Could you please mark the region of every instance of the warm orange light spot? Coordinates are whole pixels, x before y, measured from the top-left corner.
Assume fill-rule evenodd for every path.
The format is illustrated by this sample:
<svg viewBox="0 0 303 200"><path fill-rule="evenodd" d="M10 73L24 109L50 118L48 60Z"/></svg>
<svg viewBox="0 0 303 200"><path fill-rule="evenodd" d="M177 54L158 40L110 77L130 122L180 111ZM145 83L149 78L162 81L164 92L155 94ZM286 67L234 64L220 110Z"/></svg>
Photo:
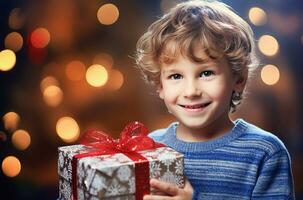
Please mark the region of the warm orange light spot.
<svg viewBox="0 0 303 200"><path fill-rule="evenodd" d="M249 11L248 17L249 15L249 21L250 19L251 23L257 26L260 26L266 24L267 20L267 16L264 10L258 7L252 7Z"/></svg>
<svg viewBox="0 0 303 200"><path fill-rule="evenodd" d="M105 85L108 80L108 73L106 69L102 65L98 65L97 64L90 66L87 70L86 75L86 79L88 83L92 86L96 87L100 87L104 85Z"/></svg>
<svg viewBox="0 0 303 200"><path fill-rule="evenodd" d="M110 80L108 84L108 88L112 90L117 90L121 88L123 84L124 80L123 74L120 71L112 69L110 73L110 77L109 81Z"/></svg>
<svg viewBox="0 0 303 200"><path fill-rule="evenodd" d="M50 40L50 34L48 30L44 28L36 28L31 34L30 40L32 45L36 48L43 48L47 46L49 44Z"/></svg>
<svg viewBox="0 0 303 200"><path fill-rule="evenodd" d="M83 79L85 75L86 70L85 66L82 62L75 60L76 61L71 61L66 67L66 68L65 72L67 77L71 80L76 81Z"/></svg>
<svg viewBox="0 0 303 200"><path fill-rule="evenodd" d="M40 86L41 92L44 92L46 88L52 85L57 86L59 86L58 80L54 77L52 76L48 76L46 77L41 81Z"/></svg>
<svg viewBox="0 0 303 200"><path fill-rule="evenodd" d="M24 130L20 129L18 130L17 130L13 133L12 138L12 142L15 147L20 150L25 150L29 146L31 142L31 138L28 132Z"/></svg>
<svg viewBox="0 0 303 200"><path fill-rule="evenodd" d="M10 70L15 66L16 62L16 57L15 53L11 50L7 50L9 49L5 50L4 50L0 52L0 70L3 71L8 71Z"/></svg>
<svg viewBox="0 0 303 200"><path fill-rule="evenodd" d="M8 24L10 28L16 30L22 28L24 24L25 20L24 14L21 12L20 8L16 8L14 9L10 12L10 13L8 21Z"/></svg>
<svg viewBox="0 0 303 200"><path fill-rule="evenodd" d="M17 129L20 119L19 115L17 113L13 112L10 112L6 113L3 117L4 126L6 130L8 130L13 131Z"/></svg>
<svg viewBox="0 0 303 200"><path fill-rule="evenodd" d="M279 49L279 45L277 40L272 36L268 35L265 35L261 36L258 42L258 45L260 52L267 56L272 56L276 55Z"/></svg>
<svg viewBox="0 0 303 200"><path fill-rule="evenodd" d="M272 65L267 65L263 67L261 71L261 78L264 83L268 85L272 85L276 84L279 80L280 78L280 74L279 70L276 66Z"/></svg>
<svg viewBox="0 0 303 200"><path fill-rule="evenodd" d="M93 60L93 64L98 64L103 66L108 70L112 68L114 63L114 61L111 55L110 55L106 53L101 53L97 55L96 55Z"/></svg>
<svg viewBox="0 0 303 200"><path fill-rule="evenodd" d="M80 129L76 121L71 117L63 117L59 119L56 125L56 131L59 137L64 141L68 143L70 143L76 141L78 138L80 133Z"/></svg>
<svg viewBox="0 0 303 200"><path fill-rule="evenodd" d="M97 17L100 23L106 25L110 25L114 23L118 20L119 16L119 11L117 7L113 4L107 3L109 4L104 4L104 5L100 7L97 13Z"/></svg>
<svg viewBox="0 0 303 200"><path fill-rule="evenodd" d="M14 156L7 156L2 162L2 170L5 175L9 177L14 177L18 175L20 173L21 169L21 164L19 160L19 159Z"/></svg>
<svg viewBox="0 0 303 200"><path fill-rule="evenodd" d="M43 93L44 100L46 104L52 107L54 107L58 106L61 102L63 97L63 93L61 89L58 87L54 85L51 85L46 88Z"/></svg>
<svg viewBox="0 0 303 200"><path fill-rule="evenodd" d="M12 51L17 52L22 48L23 44L23 37L17 32L13 32L9 33L5 38L5 42L4 40L5 46L8 49L14 50Z"/></svg>

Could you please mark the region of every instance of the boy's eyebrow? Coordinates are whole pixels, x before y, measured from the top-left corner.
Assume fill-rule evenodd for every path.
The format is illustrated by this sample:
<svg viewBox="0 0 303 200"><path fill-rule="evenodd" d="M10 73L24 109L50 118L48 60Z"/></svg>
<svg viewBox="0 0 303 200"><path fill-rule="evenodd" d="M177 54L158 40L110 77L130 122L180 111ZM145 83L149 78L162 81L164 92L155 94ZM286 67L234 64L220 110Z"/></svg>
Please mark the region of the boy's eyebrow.
<svg viewBox="0 0 303 200"><path fill-rule="evenodd" d="M218 62L214 61L209 61L211 62L197 63L197 67L204 69L211 68L209 67L214 67L218 68ZM162 68L161 73L165 75L165 74L178 73L180 72L180 70L175 68L173 66L171 67L166 67Z"/></svg>
<svg viewBox="0 0 303 200"><path fill-rule="evenodd" d="M213 59L207 58L203 58L205 59L201 59L198 61L196 61L196 63L201 65L214 64L218 64L218 61Z"/></svg>
<svg viewBox="0 0 303 200"><path fill-rule="evenodd" d="M204 67L217 67L219 63L217 60L209 59L204 59L198 62L195 62L197 66Z"/></svg>
<svg viewBox="0 0 303 200"><path fill-rule="evenodd" d="M164 74L169 73L174 73L178 72L178 70L173 68L169 68L167 69L168 68L162 70L163 75Z"/></svg>

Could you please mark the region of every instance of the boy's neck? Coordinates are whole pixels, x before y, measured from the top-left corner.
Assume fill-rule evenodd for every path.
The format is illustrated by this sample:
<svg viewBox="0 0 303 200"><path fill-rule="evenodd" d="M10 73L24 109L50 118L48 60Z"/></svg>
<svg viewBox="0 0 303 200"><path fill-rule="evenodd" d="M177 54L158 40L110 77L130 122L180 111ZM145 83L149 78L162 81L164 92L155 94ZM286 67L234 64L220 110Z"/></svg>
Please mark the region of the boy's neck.
<svg viewBox="0 0 303 200"><path fill-rule="evenodd" d="M188 142L203 142L207 141L212 140L225 134L229 132L234 126L233 122L229 119L228 114L227 117L223 119L218 119L214 122L202 128L196 129L191 129L186 127L180 123L179 124L177 128L176 133L177 138L183 141Z"/></svg>

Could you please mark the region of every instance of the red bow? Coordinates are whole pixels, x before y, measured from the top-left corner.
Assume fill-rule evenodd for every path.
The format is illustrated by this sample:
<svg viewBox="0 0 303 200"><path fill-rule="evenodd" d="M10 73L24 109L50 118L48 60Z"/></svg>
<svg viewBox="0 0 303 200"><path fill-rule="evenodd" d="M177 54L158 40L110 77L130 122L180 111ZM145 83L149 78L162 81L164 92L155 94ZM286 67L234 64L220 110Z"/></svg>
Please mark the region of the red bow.
<svg viewBox="0 0 303 200"><path fill-rule="evenodd" d="M103 132L102 131L90 130L85 133L83 137L80 141L81 144L94 147L97 151L92 151L85 153L78 154L73 156L72 165L72 175L73 199L78 200L77 187L77 167L78 159L86 157L94 156L98 156L108 154L123 153L135 162L136 192L136 200L141 200L145 194L150 194L149 175L149 163L147 159L139 153L137 151L145 150L149 149L153 149L164 146L163 144L157 143L147 136L148 132L147 128L140 122L132 122L124 128L120 135L120 138L116 140L111 137Z"/></svg>
<svg viewBox="0 0 303 200"><path fill-rule="evenodd" d="M158 147L158 143L155 143L151 138L147 136L148 134L148 129L141 123L136 121L127 125L121 133L120 138L115 140L112 137L101 131L94 130L90 130L86 132L80 142L84 145L93 147L98 149L98 152L102 152L105 154L115 153L120 152L124 153L137 151L151 149Z"/></svg>

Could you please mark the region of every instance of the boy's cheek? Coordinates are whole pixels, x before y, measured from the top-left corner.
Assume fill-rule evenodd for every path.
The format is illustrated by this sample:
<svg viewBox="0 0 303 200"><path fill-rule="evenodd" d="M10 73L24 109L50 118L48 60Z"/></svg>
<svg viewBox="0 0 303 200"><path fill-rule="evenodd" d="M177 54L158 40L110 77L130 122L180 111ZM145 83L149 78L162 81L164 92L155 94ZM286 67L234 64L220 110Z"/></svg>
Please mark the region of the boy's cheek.
<svg viewBox="0 0 303 200"><path fill-rule="evenodd" d="M177 95L172 93L165 93L163 96L163 98L165 102L170 104L175 103L177 99Z"/></svg>

